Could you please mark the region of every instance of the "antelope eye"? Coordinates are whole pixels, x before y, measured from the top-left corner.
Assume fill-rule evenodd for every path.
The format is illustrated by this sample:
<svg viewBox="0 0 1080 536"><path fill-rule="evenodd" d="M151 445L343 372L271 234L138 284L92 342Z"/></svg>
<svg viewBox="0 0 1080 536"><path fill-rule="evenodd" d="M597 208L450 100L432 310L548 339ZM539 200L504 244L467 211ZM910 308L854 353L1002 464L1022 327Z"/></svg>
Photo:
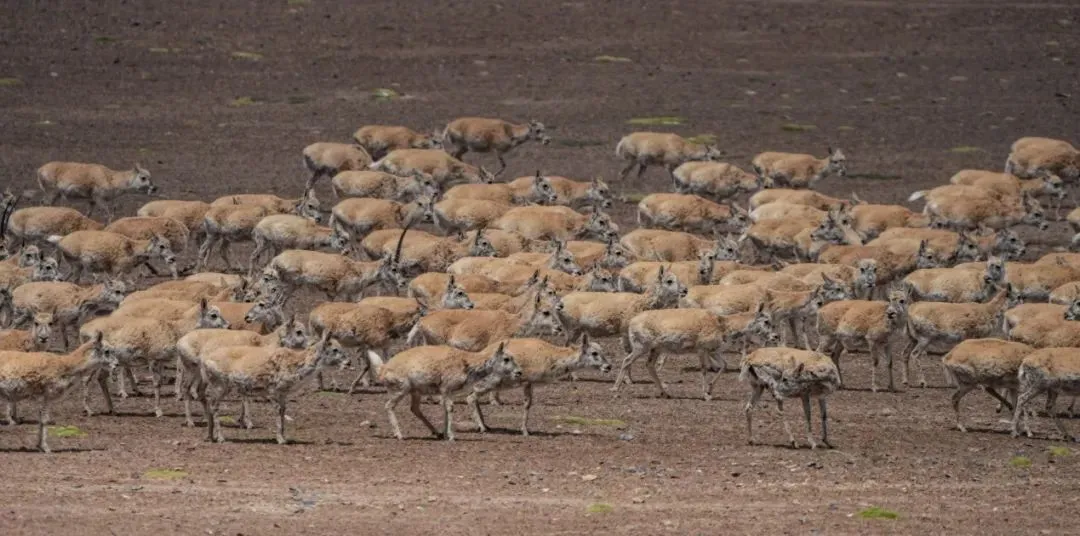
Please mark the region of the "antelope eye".
<svg viewBox="0 0 1080 536"><path fill-rule="evenodd" d="M549 311L545 311L541 314L544 316L550 316L550 312Z"/></svg>
<svg viewBox="0 0 1080 536"><path fill-rule="evenodd" d="M508 364L511 362L510 358L506 357L503 358L503 363Z"/></svg>
<svg viewBox="0 0 1080 536"><path fill-rule="evenodd" d="M591 351L591 356L596 357L600 356L599 355L599 353L595 351L593 351L592 353Z"/></svg>

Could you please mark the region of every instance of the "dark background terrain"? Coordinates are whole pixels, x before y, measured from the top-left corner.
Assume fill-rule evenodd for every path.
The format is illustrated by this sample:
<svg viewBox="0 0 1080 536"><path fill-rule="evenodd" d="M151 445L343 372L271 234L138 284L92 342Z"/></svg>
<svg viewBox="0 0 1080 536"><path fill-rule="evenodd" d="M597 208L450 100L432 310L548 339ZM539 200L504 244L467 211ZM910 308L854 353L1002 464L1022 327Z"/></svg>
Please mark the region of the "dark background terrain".
<svg viewBox="0 0 1080 536"><path fill-rule="evenodd" d="M748 169L751 155L766 149L823 153L829 144L847 153L851 178L825 180L820 190L880 202L902 202L910 192L944 181L962 167L1000 169L1013 139L1029 134L1078 140L1080 8L1075 2L834 1L715 2L343 2L291 0L256 2L7 2L0 4L0 177L15 189L34 189L34 170L48 160L94 161L122 169L141 161L168 197L210 199L229 193L268 191L293 196L303 188L300 149L312 141L346 140L362 124L387 123L432 130L463 114L542 120L556 140L548 147L527 144L508 155L510 177L542 171L580 178L603 176L624 194L668 189L666 174L651 170L645 183L613 184L620 165L612 153L619 136L636 129L669 130L687 135L712 135L734 163ZM613 401L609 379L540 388L533 418L534 437L462 432L456 444L428 441L403 405L400 414L410 442L390 440L380 394L305 393L290 408L292 446L272 445L271 413L257 404L255 431L229 428L227 445L206 444L203 429L184 430L175 414L155 420L145 399L121 401L122 416L85 418L78 412L78 391L53 412L58 424L79 426L85 437L51 440L56 456L28 454L33 424L0 430L0 526L5 534L81 531L91 534L259 534L307 532L446 533L758 533L859 532L1074 533L1079 486L1076 452L1044 439L1012 440L987 396L973 392L966 401L973 433L956 433L940 368L928 362L932 388L870 394L868 358L859 354L846 359L846 389L831 398L835 451L783 449L780 421L759 411L759 436L768 446L747 447L742 412L745 390L730 373L718 385L719 401L700 401L696 374L675 359L665 372L677 400L657 400L652 386L641 384ZM488 409L490 423L508 430L518 426L520 405ZM650 116L683 116L681 126L635 127L627 121ZM898 520L862 520L858 513L870 505L896 511ZM1064 224L1040 238L1047 247L1068 241ZM121 202L121 213L130 215L146 198L131 196ZM632 205L618 207L621 224L631 224ZM376 88L393 88L398 98L375 99ZM801 416L796 403L786 408L794 425ZM1038 421L1038 437L1046 439L1050 423ZM491 166L489 155L465 157ZM630 61L596 61L605 54Z"/></svg>

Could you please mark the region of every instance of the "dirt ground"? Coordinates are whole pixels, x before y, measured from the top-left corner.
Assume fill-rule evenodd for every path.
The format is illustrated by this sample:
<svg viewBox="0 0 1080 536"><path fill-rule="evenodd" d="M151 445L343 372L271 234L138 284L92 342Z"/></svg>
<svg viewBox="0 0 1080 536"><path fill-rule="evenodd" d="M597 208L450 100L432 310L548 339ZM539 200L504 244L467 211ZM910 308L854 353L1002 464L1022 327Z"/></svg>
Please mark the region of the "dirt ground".
<svg viewBox="0 0 1080 536"><path fill-rule="evenodd" d="M535 172L614 179L620 164L612 154L619 136L641 127L712 136L733 162L745 167L754 153L769 149L824 153L828 144L846 151L851 178L825 180L822 191L900 203L911 191L942 182L962 167L1000 169L1012 139L1035 134L1076 140L1080 6L1070 2L855 1L695 2L426 2L277 0L264 2L6 2L0 20L0 171L5 185L33 189L33 170L47 160L99 161L119 168L141 161L168 197L209 199L241 191L298 194L306 177L300 166L300 148L313 141L345 140L363 123L401 123L428 130L462 114L541 120L553 129L551 146L524 145L509 156L509 177ZM931 388L871 394L866 355L845 358L846 389L829 398L833 450L790 449L772 410L757 413L760 446L747 446L742 408L747 390L729 373L718 383L719 400L703 402L690 359L673 359L664 373L677 399L658 400L654 386L640 382L617 400L600 374L539 389L529 438L517 434L521 405L485 408L496 433L473 434L465 407L457 406L458 442L429 441L405 407L400 413L409 441L392 440L377 388L352 396L303 390L289 407L291 446L275 445L269 406L256 404L256 430L229 429L226 445L204 443L205 428L182 429L176 402L169 399L166 418L153 418L146 397L119 402L120 416L84 417L76 393L52 412L57 425L77 426L85 436L50 439L55 455L31 453L33 423L0 429L0 533L56 534L77 528L87 534L155 534L522 533L1073 533L1080 492L1080 452L1062 442L1047 420L1036 420L1036 439L1011 439L990 397L974 392L964 401L972 432L955 432L941 368L927 362ZM624 193L667 190L666 176L653 169L646 180L614 185ZM634 127L629 119L679 115L681 126ZM1061 246L1069 237L1061 223L1036 242ZM859 514L871 506L896 513L898 519L868 519ZM120 206L129 215L146 199L130 196ZM789 420L801 431L799 404L787 405ZM397 98L374 99L376 88L393 88ZM631 224L629 205L618 208L622 224ZM33 420L37 407L27 403L21 412ZM491 165L493 157L465 157Z"/></svg>

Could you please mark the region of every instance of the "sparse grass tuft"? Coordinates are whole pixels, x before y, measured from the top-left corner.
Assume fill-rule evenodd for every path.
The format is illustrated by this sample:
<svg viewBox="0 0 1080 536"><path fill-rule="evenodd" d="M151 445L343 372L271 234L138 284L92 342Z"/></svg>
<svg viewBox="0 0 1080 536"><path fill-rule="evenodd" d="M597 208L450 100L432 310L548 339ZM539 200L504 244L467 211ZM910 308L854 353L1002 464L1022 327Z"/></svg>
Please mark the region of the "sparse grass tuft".
<svg viewBox="0 0 1080 536"><path fill-rule="evenodd" d="M0 87L11 87L20 86L24 83L21 79L13 77L9 77L5 78L0 78Z"/></svg>
<svg viewBox="0 0 1080 536"><path fill-rule="evenodd" d="M148 48L149 52L153 53L166 54L170 52L170 48L160 47L151 47L153 48Z"/></svg>
<svg viewBox="0 0 1080 536"><path fill-rule="evenodd" d="M253 98L249 96L243 96L237 98L230 101L229 105L233 107L243 107L258 104L258 101Z"/></svg>
<svg viewBox="0 0 1080 536"><path fill-rule="evenodd" d="M1015 456L1009 460L1009 466L1017 468L1027 468L1031 467L1033 463L1031 459L1025 456Z"/></svg>
<svg viewBox="0 0 1080 536"><path fill-rule="evenodd" d="M235 59L239 59L251 61L257 61L262 60L264 56L258 53L245 51L236 51L231 54L231 57Z"/></svg>
<svg viewBox="0 0 1080 536"><path fill-rule="evenodd" d="M589 139L554 138L553 142L558 145L574 148L579 148L599 146L605 145L609 142L603 140Z"/></svg>
<svg viewBox="0 0 1080 536"><path fill-rule="evenodd" d="M781 130L788 132L803 132L817 129L816 125L806 124L788 123L781 126Z"/></svg>
<svg viewBox="0 0 1080 536"><path fill-rule="evenodd" d="M393 89L387 88L376 88L371 91L372 98L381 101L387 101L394 100L400 97L400 93Z"/></svg>
<svg viewBox="0 0 1080 536"><path fill-rule="evenodd" d="M857 179L878 180L901 180L903 176L891 174L871 173L861 173L859 174L848 174L847 178Z"/></svg>
<svg viewBox="0 0 1080 536"><path fill-rule="evenodd" d="M1055 457L1065 457L1071 455L1072 451L1068 447L1060 446L1052 446L1048 448L1050 456Z"/></svg>
<svg viewBox="0 0 1080 536"><path fill-rule="evenodd" d="M300 104L304 104L312 101L313 99L312 97L305 95L295 95L291 96L287 96L286 103L295 105Z"/></svg>
<svg viewBox="0 0 1080 536"><path fill-rule="evenodd" d="M119 40L113 37L105 35L94 36L94 41L99 44L110 44L115 43Z"/></svg>
<svg viewBox="0 0 1080 536"><path fill-rule="evenodd" d="M653 117L643 117L633 118L627 121L628 124L635 125L653 125L672 126L681 125L686 122L686 118L678 116L657 116Z"/></svg>
<svg viewBox="0 0 1080 536"><path fill-rule="evenodd" d="M837 130L844 131L852 131L856 130L856 128L852 126L843 125L838 127L837 126Z"/></svg>
<svg viewBox="0 0 1080 536"><path fill-rule="evenodd" d="M949 152L957 154L968 154L972 153L987 152L983 148L975 146L958 146L950 149L949 148Z"/></svg>
<svg viewBox="0 0 1080 536"><path fill-rule="evenodd" d="M626 425L624 421L616 419L595 419L573 416L557 416L552 419L563 424L594 426L601 426L622 427Z"/></svg>
<svg viewBox="0 0 1080 536"><path fill-rule="evenodd" d="M231 425L236 424L236 419L230 416L222 416L217 420L223 424Z"/></svg>
<svg viewBox="0 0 1080 536"><path fill-rule="evenodd" d="M618 56L601 55L593 58L594 62L609 63L629 63L633 61L630 58Z"/></svg>
<svg viewBox="0 0 1080 536"><path fill-rule="evenodd" d="M165 480L174 480L184 478L188 476L188 472L177 468L171 469L150 469L143 473L143 478Z"/></svg>
<svg viewBox="0 0 1080 536"><path fill-rule="evenodd" d="M693 143L708 145L714 145L718 140L717 135L706 133L687 138L687 140Z"/></svg>
<svg viewBox="0 0 1080 536"><path fill-rule="evenodd" d="M76 426L72 426L52 426L48 427L48 431L51 436L61 438L84 437L88 434Z"/></svg>
<svg viewBox="0 0 1080 536"><path fill-rule="evenodd" d="M858 512L859 517L866 519L895 519L899 518L899 513L876 506L871 506Z"/></svg>
<svg viewBox="0 0 1080 536"><path fill-rule="evenodd" d="M588 506L586 510L587 513L605 514L613 512L614 509L612 505L605 503L595 503Z"/></svg>

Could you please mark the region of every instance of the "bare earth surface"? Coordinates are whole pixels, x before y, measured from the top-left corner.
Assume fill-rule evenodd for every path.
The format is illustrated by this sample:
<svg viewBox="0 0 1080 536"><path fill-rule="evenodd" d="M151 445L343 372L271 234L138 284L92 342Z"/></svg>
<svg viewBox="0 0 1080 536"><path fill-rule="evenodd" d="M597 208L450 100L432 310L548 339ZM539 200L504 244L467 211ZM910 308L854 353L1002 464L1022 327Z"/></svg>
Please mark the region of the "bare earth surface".
<svg viewBox="0 0 1080 536"><path fill-rule="evenodd" d="M17 189L33 189L33 170L47 160L99 161L120 169L140 160L169 197L210 199L227 193L268 191L295 196L303 183L299 149L312 141L345 140L362 123L401 123L428 130L464 114L540 120L553 127L551 146L525 145L509 155L509 177L543 171L581 178L618 173L613 147L635 116L687 117L682 126L652 127L691 135L712 134L734 163L747 167L752 154L769 148L824 153L827 145L844 148L853 178L823 182L825 192L893 203L966 167L1000 169L1012 140L1025 134L1077 139L1079 6L1072 2L835 1L715 2L426 2L277 0L263 2L3 2L0 32L0 177ZM84 417L76 393L52 412L57 425L77 426L86 436L52 439L52 457L31 452L34 423L0 429L0 531L4 534L83 534L610 533L1074 533L1080 490L1080 452L1062 442L1047 420L1036 420L1036 439L1010 439L990 397L974 392L965 400L972 432L955 432L941 368L927 361L931 388L871 394L866 355L846 357L846 389L830 397L833 450L787 449L774 411L757 412L760 446L747 446L742 408L747 389L729 372L717 386L718 401L702 402L690 360L673 359L664 373L677 399L659 400L654 387L641 382L615 400L601 376L539 388L531 438L517 436L520 394L505 395L514 405L485 408L497 433L472 434L465 407L458 405L459 441L431 442L403 405L400 413L409 441L392 440L377 388L352 396L304 389L289 407L291 446L274 445L271 410L258 403L254 431L229 427L226 445L204 443L205 428L184 429L171 399L166 418L153 418L146 397L119 401L120 415ZM625 193L668 189L667 176L653 169L643 182L615 185ZM1059 223L1031 249L1033 256L1068 239ZM897 513L898 519L863 519L858 513L873 505ZM376 101L375 88L393 88L401 98ZM144 198L125 198L121 213L132 214ZM790 421L801 431L798 403L787 406ZM632 205L619 206L620 223L631 224ZM620 63L595 61L600 55L628 58ZM32 421L36 404L19 408ZM466 155L491 166L493 157Z"/></svg>

